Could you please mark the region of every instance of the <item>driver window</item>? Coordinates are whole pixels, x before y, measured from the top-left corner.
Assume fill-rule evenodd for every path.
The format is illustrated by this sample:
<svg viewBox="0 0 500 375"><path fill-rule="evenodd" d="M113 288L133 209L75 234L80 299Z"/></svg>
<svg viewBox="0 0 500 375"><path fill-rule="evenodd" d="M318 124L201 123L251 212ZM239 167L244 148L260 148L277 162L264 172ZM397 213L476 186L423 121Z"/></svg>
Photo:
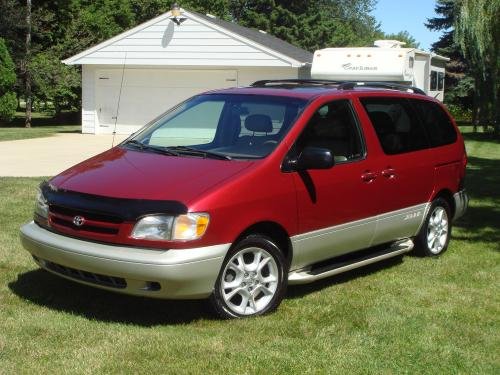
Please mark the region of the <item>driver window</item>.
<svg viewBox="0 0 500 375"><path fill-rule="evenodd" d="M334 157L335 163L340 163L359 159L363 157L364 153L358 124L350 104L349 100L339 100L326 104L319 108L311 118L304 131L297 142L297 150L299 154L305 147L316 147L329 149Z"/></svg>

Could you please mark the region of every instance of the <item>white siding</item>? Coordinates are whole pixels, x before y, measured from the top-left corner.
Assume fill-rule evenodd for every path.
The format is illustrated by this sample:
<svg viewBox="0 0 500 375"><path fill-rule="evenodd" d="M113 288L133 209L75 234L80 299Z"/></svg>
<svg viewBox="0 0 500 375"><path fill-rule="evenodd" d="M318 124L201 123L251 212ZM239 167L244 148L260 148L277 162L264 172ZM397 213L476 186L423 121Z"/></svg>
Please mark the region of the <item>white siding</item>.
<svg viewBox="0 0 500 375"><path fill-rule="evenodd" d="M96 122L95 99L95 82L94 78L95 72L95 67L93 66L84 65L82 68L82 133L96 133Z"/></svg>
<svg viewBox="0 0 500 375"><path fill-rule="evenodd" d="M256 45L221 30L193 19L188 19L179 26L173 24L169 18L163 18L143 28L117 39L111 43L104 43L102 47L95 49L71 62L73 64L84 64L115 65L119 64L134 65L152 65L173 66L180 65L203 66L254 66L277 67L291 66L290 62Z"/></svg>

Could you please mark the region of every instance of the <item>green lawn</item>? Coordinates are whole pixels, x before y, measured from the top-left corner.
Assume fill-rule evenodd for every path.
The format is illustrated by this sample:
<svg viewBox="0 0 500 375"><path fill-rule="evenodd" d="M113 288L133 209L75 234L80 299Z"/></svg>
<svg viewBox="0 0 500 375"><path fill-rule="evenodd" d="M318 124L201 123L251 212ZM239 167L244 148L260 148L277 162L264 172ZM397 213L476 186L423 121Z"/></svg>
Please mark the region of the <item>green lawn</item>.
<svg viewBox="0 0 500 375"><path fill-rule="evenodd" d="M40 179L0 178L0 312L0 374L31 373L157 373L186 374L360 373L391 374L407 373L426 374L500 374L500 143L481 135L466 134L470 160L468 187L472 197L468 215L455 226L449 250L438 259L420 258L409 256L369 267L303 287L290 287L288 295L276 313L255 319L220 321L213 318L203 302L184 302L149 300L118 295L72 283L37 269L18 241L18 227L31 217L35 187Z"/></svg>
<svg viewBox="0 0 500 375"><path fill-rule="evenodd" d="M32 128L25 128L23 115L19 112L13 122L7 125L3 124L0 124L0 142L13 140L46 137L52 136L58 133L77 133L81 132L81 126L76 124L72 125L68 125L68 123L73 123L75 119L68 119L63 123L56 126L57 122L54 118L38 113L33 113Z"/></svg>

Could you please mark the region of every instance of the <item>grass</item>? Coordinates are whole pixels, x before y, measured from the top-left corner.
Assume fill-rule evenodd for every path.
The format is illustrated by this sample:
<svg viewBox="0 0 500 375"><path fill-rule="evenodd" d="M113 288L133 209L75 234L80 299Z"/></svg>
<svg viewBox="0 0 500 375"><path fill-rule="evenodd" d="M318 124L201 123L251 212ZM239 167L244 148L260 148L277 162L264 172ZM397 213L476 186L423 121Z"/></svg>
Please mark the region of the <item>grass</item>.
<svg viewBox="0 0 500 375"><path fill-rule="evenodd" d="M500 143L482 135L466 134L469 157L468 187L472 198L467 216L456 224L449 250L438 259L421 258L410 256L382 263L306 286L289 288L288 295L276 313L255 319L224 321L214 319L203 301L160 301L118 295L69 282L37 269L18 241L18 227L32 216L34 189L40 179L0 178L0 286L0 374L29 373L152 373L188 374L205 373L263 374L280 373L342 373L495 374L500 373L500 181Z"/></svg>
<svg viewBox="0 0 500 375"><path fill-rule="evenodd" d="M75 119L71 118L62 119L63 123L59 124L57 120L51 117L38 113L33 113L32 128L24 128L24 118L22 113L18 113L12 123L6 124L0 124L0 141L7 141L24 139L28 139L52 136L59 133L79 133L81 130L81 126L75 124Z"/></svg>

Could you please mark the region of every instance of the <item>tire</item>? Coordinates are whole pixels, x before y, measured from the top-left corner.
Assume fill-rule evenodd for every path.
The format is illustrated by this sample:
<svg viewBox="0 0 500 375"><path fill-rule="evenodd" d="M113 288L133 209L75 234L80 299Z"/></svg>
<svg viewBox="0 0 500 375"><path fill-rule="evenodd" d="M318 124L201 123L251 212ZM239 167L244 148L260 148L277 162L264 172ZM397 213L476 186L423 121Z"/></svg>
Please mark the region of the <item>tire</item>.
<svg viewBox="0 0 500 375"><path fill-rule="evenodd" d="M285 268L285 258L277 245L268 237L260 235L250 235L237 243L228 253L222 266L212 294L210 300L215 311L221 318L238 318L262 315L271 312L279 306L285 294L287 283Z"/></svg>
<svg viewBox="0 0 500 375"><path fill-rule="evenodd" d="M451 211L448 202L442 198L436 198L432 203L421 229L415 240L415 250L418 255L435 257L438 256L447 250L451 235Z"/></svg>

